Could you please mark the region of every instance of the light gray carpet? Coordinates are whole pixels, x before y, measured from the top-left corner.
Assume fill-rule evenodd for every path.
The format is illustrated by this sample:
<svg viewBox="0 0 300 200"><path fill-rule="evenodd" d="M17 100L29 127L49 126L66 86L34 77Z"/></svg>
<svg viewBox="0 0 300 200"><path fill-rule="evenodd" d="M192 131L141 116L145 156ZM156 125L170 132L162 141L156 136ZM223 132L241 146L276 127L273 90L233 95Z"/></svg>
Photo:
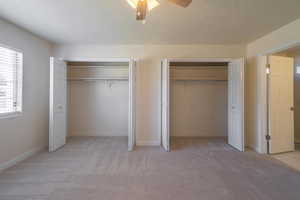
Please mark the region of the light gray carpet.
<svg viewBox="0 0 300 200"><path fill-rule="evenodd" d="M203 200L300 200L300 173L286 166L279 161L266 156L262 156L252 152L241 153L236 151L227 145L222 140L178 139L173 140L172 152L168 153L157 147L139 147L133 152L127 152L126 138L72 138L65 147L54 153L43 152L0 174L0 200L7 200Z"/></svg>

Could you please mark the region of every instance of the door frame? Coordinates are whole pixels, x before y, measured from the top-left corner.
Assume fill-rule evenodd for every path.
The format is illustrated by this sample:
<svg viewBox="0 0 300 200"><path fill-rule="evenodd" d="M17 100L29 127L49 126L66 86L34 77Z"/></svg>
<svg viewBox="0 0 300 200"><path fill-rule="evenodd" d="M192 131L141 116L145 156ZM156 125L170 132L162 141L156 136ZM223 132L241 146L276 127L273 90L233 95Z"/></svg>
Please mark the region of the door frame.
<svg viewBox="0 0 300 200"><path fill-rule="evenodd" d="M229 63L239 58L165 58L161 60L161 63L165 62L163 61L168 61L168 63L173 62L213 62L217 63L220 62L222 63L227 62ZM245 131L245 90L245 86L244 88L243 97L244 105L243 103L242 115L244 116L243 118L243 122L242 124L244 132L243 135L244 145L244 147L246 143L245 138L246 140ZM163 113L162 106L163 108L162 95L162 91L161 94L161 104L160 108L161 118L161 124L160 143L162 147L163 123L162 125L163 118L162 120ZM162 90L162 79L161 77L161 92ZM245 58L243 57L240 58L244 58L244 67L245 65ZM243 77L244 79L244 83L245 81L245 77ZM168 102L168 105L170 105L170 102ZM163 67L163 64L160 66ZM169 133L169 137L171 137L170 135ZM161 76L162 78L162 73ZM168 101L170 100L169 98ZM169 124L170 126L170 121Z"/></svg>
<svg viewBox="0 0 300 200"><path fill-rule="evenodd" d="M129 101L128 122L128 151L133 151L133 150L136 145L136 84L136 77L138 62L139 60L135 58L129 57L131 58L104 58L98 57L100 58L82 57L63 57L65 58L55 57L58 59L63 61L67 63L68 62L128 62L129 72L128 78L129 84L129 92L128 90L129 96ZM131 73L130 68L130 64L132 61L135 69L135 76L132 76ZM133 147L129 148L129 143L133 144L131 146ZM131 83L133 83L133 88L130 87ZM68 110L68 103L67 105L67 112ZM68 132L68 126L67 128L67 134ZM68 120L68 115L67 117L67 122ZM135 92L131 91L135 90Z"/></svg>
<svg viewBox="0 0 300 200"><path fill-rule="evenodd" d="M258 135L258 145L257 149L254 149L259 153L264 154L268 154L268 142L266 138L266 136L269 132L269 105L268 100L269 102L268 91L268 75L267 70L266 72L269 62L267 57L273 54L290 49L295 47L300 46L300 41L296 41L291 43L279 46L272 49L256 55L257 61L258 61L257 66L257 83L258 81L257 90L258 96L257 100L257 104L259 108L257 110L257 116L256 120L258 124L257 130L258 132L257 137Z"/></svg>

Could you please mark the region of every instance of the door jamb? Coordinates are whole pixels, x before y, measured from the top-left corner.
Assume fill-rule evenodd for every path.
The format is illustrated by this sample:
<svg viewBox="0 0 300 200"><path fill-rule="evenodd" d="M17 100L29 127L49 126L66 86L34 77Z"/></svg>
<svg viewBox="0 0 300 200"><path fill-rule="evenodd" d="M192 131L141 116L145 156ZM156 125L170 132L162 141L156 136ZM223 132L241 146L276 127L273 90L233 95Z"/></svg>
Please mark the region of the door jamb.
<svg viewBox="0 0 300 200"><path fill-rule="evenodd" d="M266 135L269 134L269 115L268 88L268 76L266 72L266 66L262 68L261 67L263 66L259 65L258 68L258 90L259 96L258 101L258 105L261 105L261 109L258 109L258 117L256 120L258 121L259 127L258 126L259 132L258 134L259 138L259 143L258 152L264 154L269 154L268 140L266 139ZM268 57L273 54L278 53L282 51L290 49L294 47L300 46L300 41L296 41L285 45L283 45L264 52L260 54L256 54L258 58L266 57L266 63L268 66L269 62L269 61Z"/></svg>
<svg viewBox="0 0 300 200"><path fill-rule="evenodd" d="M135 69L137 70L138 63L139 59L133 58L132 57L128 58L100 58L82 57L67 57L63 58L60 57L56 58L65 62L128 62L129 65L131 61L134 61L135 63ZM132 134L134 138L133 139L134 143L133 146L137 145L136 144L136 118L134 116L134 121L130 124L134 123L134 127L131 127L132 131L134 131L135 133ZM135 116L136 116L136 104L134 104L134 105L131 109L132 114ZM136 103L136 93L135 96L131 96L131 91L129 91L129 99L132 98L134 98ZM135 79L135 88L136 86L136 74L135 77L131 77L133 79ZM130 127L129 122L128 124L128 130ZM130 75L128 76L130 77ZM129 136L129 133L128 134Z"/></svg>
<svg viewBox="0 0 300 200"><path fill-rule="evenodd" d="M234 60L239 58L163 58L161 61L162 64L163 62L163 61L167 59L170 62L168 63L175 62L226 62L230 63L233 59ZM245 142L246 137L245 134L246 132L244 130L244 145L246 145L246 140ZM162 101L161 104L161 117L160 121L162 122ZM160 135L162 138L162 123L160 123L161 127L161 131ZM243 124L245 124L245 116L244 117ZM161 82L161 92L162 90L162 80ZM244 108L245 106L245 100L243 97L244 103ZM245 112L243 110L243 114L245 115ZM242 58L246 59L244 57L240 57ZM245 61L244 64L245 65L246 65ZM245 125L243 128L245 129ZM245 93L244 96L245 98ZM160 99L162 99L161 97ZM171 137L170 135L169 137ZM245 80L245 77L244 78ZM245 91L245 88L244 89ZM161 94L162 96L162 93ZM170 123L169 124L170 126Z"/></svg>

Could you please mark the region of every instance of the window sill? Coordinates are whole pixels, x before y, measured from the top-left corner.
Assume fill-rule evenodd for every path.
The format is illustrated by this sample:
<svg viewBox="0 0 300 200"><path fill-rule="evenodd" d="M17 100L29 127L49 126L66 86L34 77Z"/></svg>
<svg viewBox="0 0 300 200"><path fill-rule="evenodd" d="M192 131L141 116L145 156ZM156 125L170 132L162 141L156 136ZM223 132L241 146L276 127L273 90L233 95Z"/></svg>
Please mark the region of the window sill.
<svg viewBox="0 0 300 200"><path fill-rule="evenodd" d="M11 113L6 113L0 114L0 119L3 119L14 118L18 117L22 115L22 112L13 112Z"/></svg>

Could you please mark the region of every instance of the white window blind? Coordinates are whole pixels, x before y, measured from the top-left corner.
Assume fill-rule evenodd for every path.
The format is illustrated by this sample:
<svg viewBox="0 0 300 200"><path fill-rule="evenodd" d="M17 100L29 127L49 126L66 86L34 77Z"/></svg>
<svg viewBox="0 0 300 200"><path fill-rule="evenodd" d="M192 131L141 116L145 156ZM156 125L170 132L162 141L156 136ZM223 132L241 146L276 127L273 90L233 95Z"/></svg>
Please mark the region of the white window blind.
<svg viewBox="0 0 300 200"><path fill-rule="evenodd" d="M21 112L22 110L22 69L23 57L22 53L16 51L11 49L0 46L0 116L3 115L12 113Z"/></svg>

